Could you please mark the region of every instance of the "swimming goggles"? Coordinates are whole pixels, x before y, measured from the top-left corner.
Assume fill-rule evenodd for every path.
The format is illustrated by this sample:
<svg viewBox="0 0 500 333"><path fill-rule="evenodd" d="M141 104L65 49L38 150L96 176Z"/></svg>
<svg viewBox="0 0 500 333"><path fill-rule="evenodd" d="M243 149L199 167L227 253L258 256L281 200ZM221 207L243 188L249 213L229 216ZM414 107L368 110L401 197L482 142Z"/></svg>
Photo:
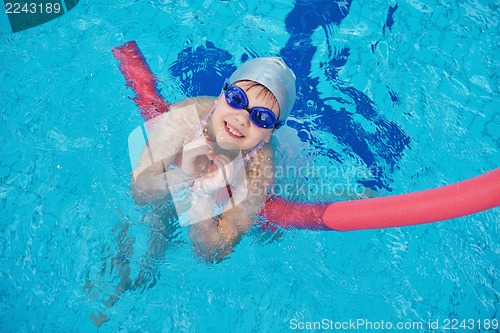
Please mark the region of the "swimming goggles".
<svg viewBox="0 0 500 333"><path fill-rule="evenodd" d="M248 100L247 96L241 87L230 85L226 78L223 89L227 103L234 109L246 110L250 114L250 118L253 123L257 126L263 128L268 129L272 128L277 129L283 125L283 123L278 121L274 113L270 109L262 107L254 107L251 109L248 108Z"/></svg>

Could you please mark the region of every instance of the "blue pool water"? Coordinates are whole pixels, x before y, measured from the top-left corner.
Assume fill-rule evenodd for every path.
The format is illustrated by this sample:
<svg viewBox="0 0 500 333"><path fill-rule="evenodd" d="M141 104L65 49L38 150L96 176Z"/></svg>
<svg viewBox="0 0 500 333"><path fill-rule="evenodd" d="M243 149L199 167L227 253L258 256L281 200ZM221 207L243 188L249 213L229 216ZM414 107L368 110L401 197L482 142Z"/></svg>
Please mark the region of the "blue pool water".
<svg viewBox="0 0 500 333"><path fill-rule="evenodd" d="M329 175L311 172L297 178L289 173L277 178L277 184L320 184L327 188L354 188L382 195L406 193L456 182L499 167L500 158L498 2L492 1L298 1L82 1L68 13L48 23L13 34L5 15L0 14L0 181L0 332L263 332L322 331L299 329L308 323L325 319L340 323L365 319L375 325L397 322L423 324L410 332L448 332L445 320L467 320L468 332L496 331L486 323L496 320L499 307L499 208L442 223L411 227L341 233L297 230L264 232L255 227L239 244L233 254L219 264L207 264L193 254L186 229L170 226L168 239L147 209L137 206L131 197L127 137L142 121L110 50L128 40L136 39L152 69L161 80L162 93L170 102L197 95L217 95L224 78L241 63L256 56L281 55L297 74L298 100L286 127L277 133L281 166L330 171ZM309 190L284 194L296 200L342 200L345 196ZM124 275L136 282L110 303ZM345 331L371 332L375 329L362 325Z"/></svg>

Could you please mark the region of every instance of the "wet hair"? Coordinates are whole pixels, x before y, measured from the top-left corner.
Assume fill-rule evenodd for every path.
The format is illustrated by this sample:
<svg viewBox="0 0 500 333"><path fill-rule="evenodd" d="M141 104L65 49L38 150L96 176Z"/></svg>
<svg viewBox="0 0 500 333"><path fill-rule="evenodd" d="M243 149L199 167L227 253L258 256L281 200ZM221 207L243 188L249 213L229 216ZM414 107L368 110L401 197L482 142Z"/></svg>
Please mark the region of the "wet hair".
<svg viewBox="0 0 500 333"><path fill-rule="evenodd" d="M256 89L260 90L257 93L256 97L260 97L264 99L264 101L273 107L276 105L281 112L280 107L278 101L274 95L268 88L261 84L257 82L249 80L241 80L234 83L239 83L241 84L241 88L246 92L250 91L252 89Z"/></svg>

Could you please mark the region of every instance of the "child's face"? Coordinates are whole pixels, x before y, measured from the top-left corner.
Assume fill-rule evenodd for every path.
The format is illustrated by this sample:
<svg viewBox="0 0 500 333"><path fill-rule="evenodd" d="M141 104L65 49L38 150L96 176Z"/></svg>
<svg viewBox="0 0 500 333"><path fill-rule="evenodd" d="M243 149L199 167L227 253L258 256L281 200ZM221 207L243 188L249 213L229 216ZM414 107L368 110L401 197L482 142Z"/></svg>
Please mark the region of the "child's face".
<svg viewBox="0 0 500 333"><path fill-rule="evenodd" d="M228 104L223 94L222 94L215 100L216 108L211 118L211 125L218 145L225 149L235 149L235 145L241 150L247 150L255 147L262 141L268 143L274 129L267 129L259 127L252 122L250 118L250 114L245 110L235 109ZM257 88L248 89L252 84L248 82L238 82L234 84L245 90L249 102L248 106L250 109L257 106L261 107L265 107L273 111L276 117L279 118L279 105L276 103L272 103L262 95L258 96L261 89Z"/></svg>

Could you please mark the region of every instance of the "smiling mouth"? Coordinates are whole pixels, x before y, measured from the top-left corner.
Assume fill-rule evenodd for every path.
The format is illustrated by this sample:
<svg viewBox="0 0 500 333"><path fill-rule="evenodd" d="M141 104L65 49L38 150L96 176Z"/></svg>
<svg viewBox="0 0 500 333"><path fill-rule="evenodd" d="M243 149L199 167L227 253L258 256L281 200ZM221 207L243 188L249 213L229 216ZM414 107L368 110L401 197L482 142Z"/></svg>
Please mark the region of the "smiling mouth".
<svg viewBox="0 0 500 333"><path fill-rule="evenodd" d="M228 123L226 122L224 122L224 127L226 132L232 137L238 139L243 138L244 136L240 131Z"/></svg>

